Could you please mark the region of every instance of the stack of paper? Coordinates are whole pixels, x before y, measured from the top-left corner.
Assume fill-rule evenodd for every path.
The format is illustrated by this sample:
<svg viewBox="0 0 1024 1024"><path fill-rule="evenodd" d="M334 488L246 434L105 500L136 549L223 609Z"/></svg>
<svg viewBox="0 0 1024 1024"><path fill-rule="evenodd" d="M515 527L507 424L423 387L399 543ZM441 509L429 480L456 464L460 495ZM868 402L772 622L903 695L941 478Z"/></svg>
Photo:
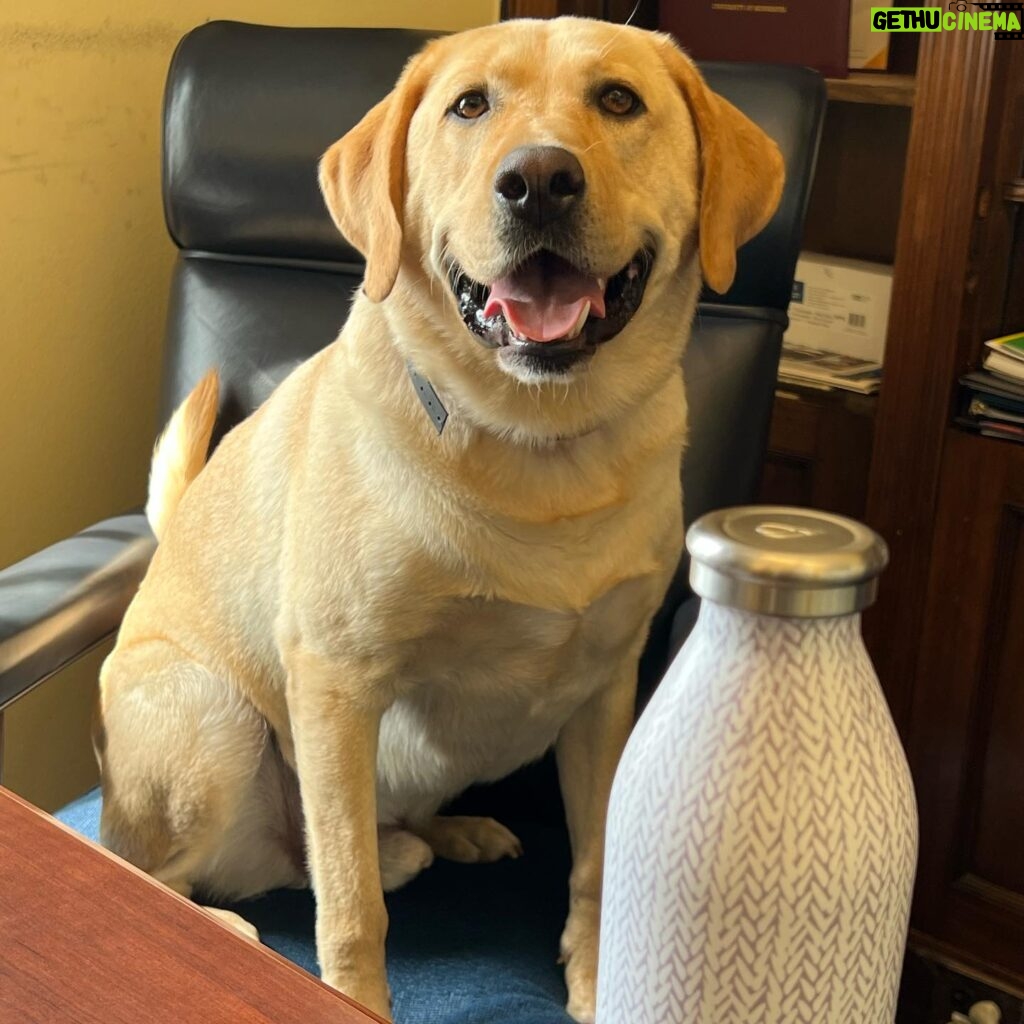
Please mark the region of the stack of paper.
<svg viewBox="0 0 1024 1024"><path fill-rule="evenodd" d="M826 390L839 389L869 395L879 390L882 368L880 363L859 357L791 344L784 342L779 367L779 382Z"/></svg>

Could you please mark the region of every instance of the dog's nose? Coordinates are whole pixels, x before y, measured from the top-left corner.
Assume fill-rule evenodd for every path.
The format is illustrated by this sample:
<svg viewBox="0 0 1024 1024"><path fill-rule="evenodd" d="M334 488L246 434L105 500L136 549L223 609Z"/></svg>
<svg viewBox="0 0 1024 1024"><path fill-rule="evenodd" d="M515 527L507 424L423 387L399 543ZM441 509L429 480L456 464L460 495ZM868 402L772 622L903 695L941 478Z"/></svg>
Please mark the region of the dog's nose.
<svg viewBox="0 0 1024 1024"><path fill-rule="evenodd" d="M573 154L563 148L552 146L528 146L515 149L503 160L496 173L494 188L499 204L518 218L538 228L554 221L568 213L582 196L585 189L585 176L581 164Z"/></svg>

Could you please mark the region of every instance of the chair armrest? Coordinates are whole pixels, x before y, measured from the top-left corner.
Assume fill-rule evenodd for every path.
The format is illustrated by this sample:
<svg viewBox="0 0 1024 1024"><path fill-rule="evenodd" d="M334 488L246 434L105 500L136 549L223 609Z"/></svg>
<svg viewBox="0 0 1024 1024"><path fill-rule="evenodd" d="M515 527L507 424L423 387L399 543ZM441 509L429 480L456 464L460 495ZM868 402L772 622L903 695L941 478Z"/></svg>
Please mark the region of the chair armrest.
<svg viewBox="0 0 1024 1024"><path fill-rule="evenodd" d="M144 575L156 545L143 513L132 513L103 521L0 572L0 710L117 630L126 609Z"/></svg>

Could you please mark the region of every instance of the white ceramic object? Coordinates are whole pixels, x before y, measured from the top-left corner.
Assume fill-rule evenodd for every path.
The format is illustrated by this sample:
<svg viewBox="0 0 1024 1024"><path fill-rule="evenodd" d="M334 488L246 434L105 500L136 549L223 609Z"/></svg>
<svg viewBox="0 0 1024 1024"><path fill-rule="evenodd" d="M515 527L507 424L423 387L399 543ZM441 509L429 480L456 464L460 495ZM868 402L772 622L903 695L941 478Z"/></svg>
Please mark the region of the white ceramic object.
<svg viewBox="0 0 1024 1024"><path fill-rule="evenodd" d="M874 599L876 577L888 558L883 542L864 526L838 517L794 509L748 508L715 513L697 522L688 535L692 584L703 600L698 622L633 732L616 776L609 813L596 1024L885 1024L894 1018L917 852L917 815L908 766L880 686L861 639L859 610Z"/></svg>

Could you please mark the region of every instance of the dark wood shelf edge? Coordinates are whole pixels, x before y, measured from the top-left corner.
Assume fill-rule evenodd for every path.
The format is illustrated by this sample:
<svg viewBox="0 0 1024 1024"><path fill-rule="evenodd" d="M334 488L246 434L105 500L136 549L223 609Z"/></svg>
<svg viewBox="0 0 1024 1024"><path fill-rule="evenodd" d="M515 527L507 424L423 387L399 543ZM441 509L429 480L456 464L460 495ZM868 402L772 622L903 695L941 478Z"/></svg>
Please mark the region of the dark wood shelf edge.
<svg viewBox="0 0 1024 1024"><path fill-rule="evenodd" d="M854 71L846 78L826 78L829 100L837 102L848 102L895 106L913 106L916 94L916 80L914 75L883 72L858 72Z"/></svg>

